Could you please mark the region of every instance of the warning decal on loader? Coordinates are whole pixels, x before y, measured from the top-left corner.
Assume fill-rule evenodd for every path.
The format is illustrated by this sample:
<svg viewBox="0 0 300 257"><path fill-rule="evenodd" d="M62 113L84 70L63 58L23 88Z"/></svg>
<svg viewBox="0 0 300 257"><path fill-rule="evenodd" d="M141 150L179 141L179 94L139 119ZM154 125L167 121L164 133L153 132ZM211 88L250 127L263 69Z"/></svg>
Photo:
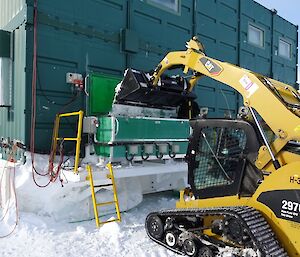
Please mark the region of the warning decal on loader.
<svg viewBox="0 0 300 257"><path fill-rule="evenodd" d="M209 72L212 75L216 76L220 74L222 72L223 68L211 60L206 57L201 57L199 61L202 63Z"/></svg>
<svg viewBox="0 0 300 257"><path fill-rule="evenodd" d="M257 200L267 206L275 213L276 217L283 219L292 221L300 223L300 190L276 190L274 191L270 191L261 193Z"/></svg>
<svg viewBox="0 0 300 257"><path fill-rule="evenodd" d="M251 79L246 75L244 75L239 81L240 83L243 87L248 93L247 97L248 96L249 97L256 92L259 88L259 86L251 81Z"/></svg>

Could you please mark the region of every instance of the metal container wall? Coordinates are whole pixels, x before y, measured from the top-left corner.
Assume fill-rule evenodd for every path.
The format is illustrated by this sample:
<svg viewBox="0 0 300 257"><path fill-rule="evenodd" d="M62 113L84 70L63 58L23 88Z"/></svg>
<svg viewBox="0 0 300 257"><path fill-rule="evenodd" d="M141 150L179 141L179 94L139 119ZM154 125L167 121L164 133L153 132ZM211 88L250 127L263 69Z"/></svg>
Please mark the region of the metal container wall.
<svg viewBox="0 0 300 257"><path fill-rule="evenodd" d="M72 85L66 84L66 72L74 72L84 74L91 72L99 72L111 75L121 75L125 66L125 61L124 54L120 52L119 39L120 29L124 26L126 14L124 11L126 5L125 1L109 1L87 0L83 2L82 0L66 1L55 0L51 1L38 1L38 57L37 64L38 68L37 93L37 114L36 118L37 122L35 131L38 142L36 148L39 151L47 151L51 140L52 131L55 114L59 112L67 112L86 108L85 94L77 94ZM32 29L32 6L31 11L28 11L28 25L27 38L26 83L28 89L26 93L26 110L31 109L31 91L29 90L31 86L33 33ZM27 111L26 116L25 130L30 131L30 120L31 112ZM70 130L70 135L75 124L71 123L62 124L62 130ZM31 7L32 3L27 3ZM28 143L29 137L25 141Z"/></svg>
<svg viewBox="0 0 300 257"><path fill-rule="evenodd" d="M48 151L50 143L54 118L57 112L86 109L85 97L82 93L77 97L73 87L65 83L66 72L75 72L85 74L94 72L121 77L127 67L148 70L153 69L166 53L173 50L183 50L185 42L194 35L198 35L205 45L207 55L245 67L294 85L296 81L297 47L297 27L266 8L251 0L179 0L180 8L178 14L150 4L150 0L64 0L38 0L38 61L36 142L38 151ZM22 139L28 146L30 139L31 92L33 40L33 0L27 0L24 8L24 0L0 0L0 29L14 30L14 65L13 108L0 108L0 136ZM211 117L223 117L226 111L236 116L237 109L241 104L241 97L233 90L209 79L203 79L196 89L200 106L208 106ZM248 43L248 27L250 23L264 30L264 48L258 48ZM286 39L292 46L291 58L287 59L278 55L279 38ZM72 130L72 125L65 124L64 130Z"/></svg>
<svg viewBox="0 0 300 257"><path fill-rule="evenodd" d="M205 0L197 1L196 13L197 25L196 30L204 44L208 55L220 60L226 61L276 79L295 86L297 79L297 54L298 27L285 20L273 12L254 1L250 1L236 0L232 1L220 0L215 1ZM224 112L229 111L235 117L238 107L242 105L242 100L238 93L230 88L219 83L215 82L210 79L204 79L196 89L199 96L198 101L201 106L208 106L210 112L214 117L218 117L222 116ZM256 26L264 31L264 47L255 46L248 42L248 30L249 24ZM291 59L286 59L282 57L278 56L278 45L280 37L285 38L291 42L292 47Z"/></svg>
<svg viewBox="0 0 300 257"><path fill-rule="evenodd" d="M9 58L4 58L0 57L0 107L11 107L12 93L12 73L11 75L12 67L12 60Z"/></svg>
<svg viewBox="0 0 300 257"><path fill-rule="evenodd" d="M99 118L99 126L96 137L99 143L117 143L120 145L111 146L99 145L95 145L95 148L97 155L109 157L113 160L124 160L126 149L133 145L137 147L138 151L135 156L141 159L141 145L150 145L154 148L149 154L156 159L155 154L155 141L157 145L165 145L167 151L164 153L166 158L170 158L168 155L168 144L171 147L176 145L178 149L176 153L178 157L182 158L186 153L188 141L187 139L190 135L190 128L188 120L169 119L157 118L141 118L119 117L113 117L103 116Z"/></svg>
<svg viewBox="0 0 300 257"><path fill-rule="evenodd" d="M14 19L15 19L16 16L20 15L21 10L26 7L25 6L26 0L1 0L0 7L1 7L0 16L0 27L2 28L6 27L9 22Z"/></svg>
<svg viewBox="0 0 300 257"><path fill-rule="evenodd" d="M25 4L25 0L0 0L0 28L12 32L13 43L12 48L13 71L12 78L12 107L0 107L0 137L23 140L21 141L25 142L25 114L24 116L25 108L25 94L26 90L25 77L26 44L26 35L25 26L27 9Z"/></svg>

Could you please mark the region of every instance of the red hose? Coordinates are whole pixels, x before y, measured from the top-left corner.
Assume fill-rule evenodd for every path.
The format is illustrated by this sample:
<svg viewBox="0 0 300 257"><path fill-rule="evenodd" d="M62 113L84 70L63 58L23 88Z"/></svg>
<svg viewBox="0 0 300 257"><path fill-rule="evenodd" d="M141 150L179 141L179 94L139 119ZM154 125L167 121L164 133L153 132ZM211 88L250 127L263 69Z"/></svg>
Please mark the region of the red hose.
<svg viewBox="0 0 300 257"><path fill-rule="evenodd" d="M42 185L38 184L35 177L35 173L41 176L45 176L48 174L42 174L37 171L34 164L35 156L35 137L36 115L36 95L37 73L37 16L38 12L37 7L37 0L34 0L34 4L33 33L33 59L32 70L33 68L32 75L32 91L31 118L31 128L30 149L31 154L32 170L32 177L35 184L39 187L45 187L49 185L50 181L44 185Z"/></svg>
<svg viewBox="0 0 300 257"><path fill-rule="evenodd" d="M38 0L34 0L33 35L33 47L32 80L32 91L31 93L32 97L31 112L31 116L30 149L31 155L32 173L32 177L35 184L39 187L47 187L51 182L55 182L59 174L60 169L63 162L63 156L62 149L60 155L61 155L61 159L56 172L53 170L54 166L53 164L56 153L53 151L53 147L51 147L51 152L49 158L49 164L48 171L43 174L37 171L34 163L35 159L35 139L36 117L36 96L37 74L37 44L38 46L37 37L37 28L38 24L37 21L38 13L37 4ZM49 175L49 181L44 185L38 184L35 177L35 173L40 176L45 176Z"/></svg>

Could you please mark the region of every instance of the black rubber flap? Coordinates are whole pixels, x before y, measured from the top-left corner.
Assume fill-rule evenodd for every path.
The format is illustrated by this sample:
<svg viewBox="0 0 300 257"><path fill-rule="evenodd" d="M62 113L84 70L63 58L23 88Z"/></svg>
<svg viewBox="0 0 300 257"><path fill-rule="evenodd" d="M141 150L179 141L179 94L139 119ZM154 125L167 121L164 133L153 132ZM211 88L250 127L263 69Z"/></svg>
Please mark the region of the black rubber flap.
<svg viewBox="0 0 300 257"><path fill-rule="evenodd" d="M122 82L119 90L116 94L115 99L115 103L129 104L133 104L151 107L175 107L179 106L184 102L188 100L193 100L197 97L194 93L188 92L186 87L187 83L182 77L178 77L174 78L165 76L161 78L161 85L154 87L149 79L149 76L144 72L131 69L128 69Z"/></svg>

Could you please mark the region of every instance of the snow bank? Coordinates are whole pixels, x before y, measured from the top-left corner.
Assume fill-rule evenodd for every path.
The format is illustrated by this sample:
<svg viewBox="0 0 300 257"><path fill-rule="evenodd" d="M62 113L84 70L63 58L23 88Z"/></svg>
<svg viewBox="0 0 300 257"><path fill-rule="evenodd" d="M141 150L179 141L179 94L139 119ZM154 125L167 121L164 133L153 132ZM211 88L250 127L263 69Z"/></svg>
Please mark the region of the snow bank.
<svg viewBox="0 0 300 257"><path fill-rule="evenodd" d="M23 165L19 163L15 164L16 182L16 191L19 202L18 204L19 210L26 212L31 212L48 217L52 217L57 220L72 221L80 221L89 219L94 217L94 213L91 198L91 192L88 180L86 179L87 173L84 167L86 163L92 163L95 183L96 184L106 179L106 171L96 165L97 158L94 160L85 158L81 163L82 167L78 175L74 175L73 171L62 170L61 173L62 184L58 178L54 183L50 183L47 187L38 187L34 182L32 176L32 169L30 153L26 153L27 162ZM126 211L138 205L143 199L143 194L173 189L180 189L185 187L186 183L186 163L170 163L166 165L159 164L141 165L122 167L115 167L114 170L118 193L119 203L121 211ZM35 169L41 174L47 174L48 166L48 155L43 155L35 154ZM99 203L100 202L113 200L112 190L98 189L96 195ZM49 177L35 174L35 179L38 185L45 186L49 181ZM115 206L112 205L100 208L99 213L104 214L113 212ZM8 163L2 160L1 162L3 167ZM69 160L71 167L74 160Z"/></svg>
<svg viewBox="0 0 300 257"><path fill-rule="evenodd" d="M73 187L69 190L67 184L63 187L57 182L44 189L36 187L32 181L30 164L16 166L16 185L20 209L22 210L16 230L11 235L0 240L0 257L79 257L85 256L104 257L116 256L121 257L159 257L180 256L158 245L149 239L144 228L145 219L149 212L165 209L173 209L178 196L170 192L158 193L145 196L143 202L136 207L121 214L122 223L108 223L97 229L94 220L70 223L66 222L72 213L78 218L78 212L85 213L89 206L84 206L84 201L88 202L77 189L82 187ZM14 198L10 201L2 202L9 206L9 215L5 215L4 219L0 220L0 238L14 229L15 218ZM8 164L0 160L0 170L6 172L6 179L2 179L1 190L1 199L8 199L7 197L12 191L9 182L9 174L12 174L13 168L3 169ZM47 167L45 156L37 156L37 163L36 167L40 172L43 167ZM235 257L231 248L225 248L219 257ZM101 215L105 212L100 212L100 220L103 221L114 218L115 214ZM132 194L133 199L124 199L121 201L129 203L136 201L139 197ZM47 183L46 177L37 177L37 183ZM138 186L131 180L125 183L132 189ZM73 200L67 198L66 192L72 192ZM3 185L9 185L9 191L2 189ZM246 252L242 256L255 256ZM1 218L5 213L5 208L2 208ZM120 198L129 196L121 193ZM142 198L137 200L142 201Z"/></svg>
<svg viewBox="0 0 300 257"><path fill-rule="evenodd" d="M176 197L169 193L160 193L146 196L142 204L126 213L122 213L122 223L110 223L103 225L100 229L96 229L94 220L76 223L68 223L59 221L39 215L30 213L21 213L20 219L20 223L13 235L7 238L0 240L0 257L58 257L80 257L84 256L105 257L118 256L131 257L135 256L144 257L160 257L177 256L176 254L157 245L148 238L144 229L144 222L147 214L152 211L167 208L175 208ZM110 215L102 218L110 219Z"/></svg>
<svg viewBox="0 0 300 257"><path fill-rule="evenodd" d="M75 183L67 180L63 170L61 177L64 180L62 184L59 179L45 187L40 187L36 186L33 180L30 154L26 153L27 160L25 165L16 164L16 189L19 202L18 206L21 211L34 213L45 216L52 217L57 220L76 221L89 219L94 217L93 208L91 200L91 194L88 181L86 181ZM117 182L120 205L121 210L127 210L136 206L142 201L142 193L137 180L133 178L131 179L122 179L119 183ZM48 156L35 154L35 167L38 172L46 175L48 167ZM113 196L111 191L107 190L101 190L97 192L97 197L99 201L107 201L107 199L112 199ZM49 180L48 176L42 177L44 176L35 175L36 182L42 186L47 184ZM102 213L107 213L113 211L113 206L102 209ZM1 162L4 166L4 161Z"/></svg>

